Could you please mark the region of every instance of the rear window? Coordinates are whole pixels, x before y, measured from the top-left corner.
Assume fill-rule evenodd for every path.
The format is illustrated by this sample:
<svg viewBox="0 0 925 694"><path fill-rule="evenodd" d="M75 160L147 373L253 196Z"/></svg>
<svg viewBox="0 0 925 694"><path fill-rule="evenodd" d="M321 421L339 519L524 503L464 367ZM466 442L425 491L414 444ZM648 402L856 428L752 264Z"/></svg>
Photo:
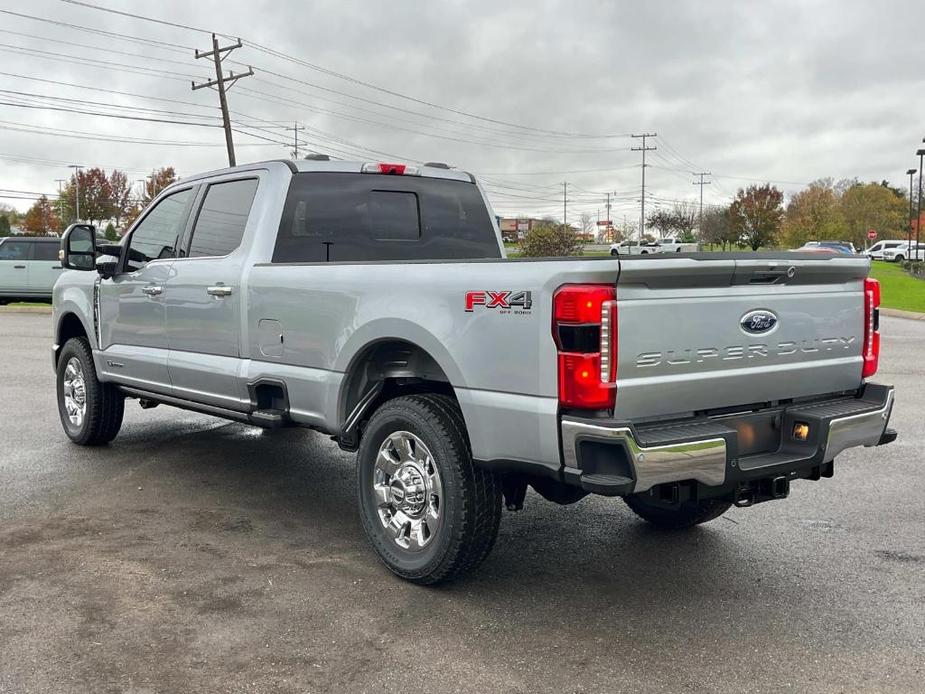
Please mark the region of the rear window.
<svg viewBox="0 0 925 694"><path fill-rule="evenodd" d="M57 261L58 257L59 243L38 242L34 244L33 255L33 259L39 261Z"/></svg>
<svg viewBox="0 0 925 694"><path fill-rule="evenodd" d="M494 230L487 208L477 187L472 183L422 177L343 173L312 173L297 174L292 181L281 221L272 262L333 262L476 259L501 257Z"/></svg>

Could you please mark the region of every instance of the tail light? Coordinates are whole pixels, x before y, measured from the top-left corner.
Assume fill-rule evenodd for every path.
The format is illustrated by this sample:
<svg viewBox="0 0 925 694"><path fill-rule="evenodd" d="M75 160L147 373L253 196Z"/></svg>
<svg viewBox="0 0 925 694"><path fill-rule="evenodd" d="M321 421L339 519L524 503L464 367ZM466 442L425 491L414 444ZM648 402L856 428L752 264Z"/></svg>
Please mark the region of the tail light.
<svg viewBox="0 0 925 694"><path fill-rule="evenodd" d="M879 308L881 300L880 285L876 279L866 278L864 282L864 307L865 311L864 326L863 363L862 377L867 378L874 375L878 369L880 349L879 316Z"/></svg>
<svg viewBox="0 0 925 694"><path fill-rule="evenodd" d="M615 289L611 284L562 285L555 293L553 299L553 336L558 349L558 388L559 402L562 407L581 409L613 409L616 396L616 312Z"/></svg>
<svg viewBox="0 0 925 694"><path fill-rule="evenodd" d="M365 163L361 168L362 173L377 173L391 175L420 175L420 170L416 167L411 167L405 164L399 163Z"/></svg>

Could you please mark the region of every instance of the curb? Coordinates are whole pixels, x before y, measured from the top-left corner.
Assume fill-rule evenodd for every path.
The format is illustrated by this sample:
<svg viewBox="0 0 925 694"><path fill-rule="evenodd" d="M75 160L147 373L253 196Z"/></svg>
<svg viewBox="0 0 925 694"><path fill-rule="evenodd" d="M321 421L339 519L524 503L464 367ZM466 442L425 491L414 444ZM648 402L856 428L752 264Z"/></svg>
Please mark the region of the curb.
<svg viewBox="0 0 925 694"><path fill-rule="evenodd" d="M879 312L883 315L900 318L912 320L925 321L925 313L922 313L890 308L885 308L881 307Z"/></svg>
<svg viewBox="0 0 925 694"><path fill-rule="evenodd" d="M0 306L0 314L5 313L45 314L50 315L52 312L52 308L49 304L48 306Z"/></svg>

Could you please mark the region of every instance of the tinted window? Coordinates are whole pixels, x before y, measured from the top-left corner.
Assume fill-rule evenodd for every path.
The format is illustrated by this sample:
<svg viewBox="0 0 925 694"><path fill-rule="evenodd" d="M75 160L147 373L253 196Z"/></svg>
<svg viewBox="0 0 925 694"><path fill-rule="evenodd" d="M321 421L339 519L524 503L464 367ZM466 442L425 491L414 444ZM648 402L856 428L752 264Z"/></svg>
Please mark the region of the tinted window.
<svg viewBox="0 0 925 694"><path fill-rule="evenodd" d="M131 234L129 245L127 271L138 270L154 259L174 257L178 237L187 218L192 188L172 194L160 201L143 219Z"/></svg>
<svg viewBox="0 0 925 694"><path fill-rule="evenodd" d="M293 177L283 214L273 258L273 262L343 262L377 260L433 260L499 258L500 253L489 213L477 187L467 182L410 176L344 173L302 173Z"/></svg>
<svg viewBox="0 0 925 694"><path fill-rule="evenodd" d="M60 244L56 243L34 243L33 259L41 261L57 261Z"/></svg>
<svg viewBox="0 0 925 694"><path fill-rule="evenodd" d="M258 184L257 179L244 180L213 184L209 187L194 227L188 255L192 257L228 255L240 245Z"/></svg>
<svg viewBox="0 0 925 694"><path fill-rule="evenodd" d="M24 260L29 259L32 243L24 241L8 240L0 244L0 260Z"/></svg>

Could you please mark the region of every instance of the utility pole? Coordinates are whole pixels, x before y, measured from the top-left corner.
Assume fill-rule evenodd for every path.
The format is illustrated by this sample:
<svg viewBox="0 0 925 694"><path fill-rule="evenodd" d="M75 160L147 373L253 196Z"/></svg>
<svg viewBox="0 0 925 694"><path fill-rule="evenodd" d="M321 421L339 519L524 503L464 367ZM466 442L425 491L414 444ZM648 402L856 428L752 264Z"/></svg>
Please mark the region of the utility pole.
<svg viewBox="0 0 925 694"><path fill-rule="evenodd" d="M642 138L642 147L632 147L631 151L642 151L642 187L639 238L641 244L645 232L645 184L646 152L658 149L654 146L646 147L646 139L657 137L656 133L644 133L640 134L631 134L632 138Z"/></svg>
<svg viewBox="0 0 925 694"><path fill-rule="evenodd" d="M299 131L305 129L304 126L300 126L298 122L295 122L293 128L286 128L287 131L294 131L294 143L293 158L298 161L299 157Z"/></svg>
<svg viewBox="0 0 925 694"><path fill-rule="evenodd" d="M611 216L611 195L615 195L615 193L607 192L606 195L606 220L605 232L612 242L613 234L613 226Z"/></svg>
<svg viewBox="0 0 925 694"><path fill-rule="evenodd" d="M241 39L237 40L235 44L223 47L219 47L217 36L213 32L212 37L213 50L206 52L195 51L195 58L211 58L214 64L216 75L215 79L199 84L192 82L192 90L215 87L217 88L223 120L228 157L230 166L236 165L230 118L228 110L226 92L238 79L253 75L253 69L248 66L248 72L236 75L232 71L226 76L222 70L222 61L226 54L242 46Z"/></svg>
<svg viewBox="0 0 925 694"><path fill-rule="evenodd" d="M70 165L67 167L75 170L74 178L75 182L75 203L76 221L80 222L79 187L79 174L83 167L82 165Z"/></svg>
<svg viewBox="0 0 925 694"><path fill-rule="evenodd" d="M711 172L694 172L693 175L699 177L699 181L693 182L693 185L700 185L700 191L699 215L698 228L698 237L697 241L698 245L698 252L702 251L702 233L703 211L703 186L711 184L711 181L704 181L704 176L710 176Z"/></svg>
<svg viewBox="0 0 925 694"><path fill-rule="evenodd" d="M563 182L563 226L567 227L567 190L568 182Z"/></svg>

